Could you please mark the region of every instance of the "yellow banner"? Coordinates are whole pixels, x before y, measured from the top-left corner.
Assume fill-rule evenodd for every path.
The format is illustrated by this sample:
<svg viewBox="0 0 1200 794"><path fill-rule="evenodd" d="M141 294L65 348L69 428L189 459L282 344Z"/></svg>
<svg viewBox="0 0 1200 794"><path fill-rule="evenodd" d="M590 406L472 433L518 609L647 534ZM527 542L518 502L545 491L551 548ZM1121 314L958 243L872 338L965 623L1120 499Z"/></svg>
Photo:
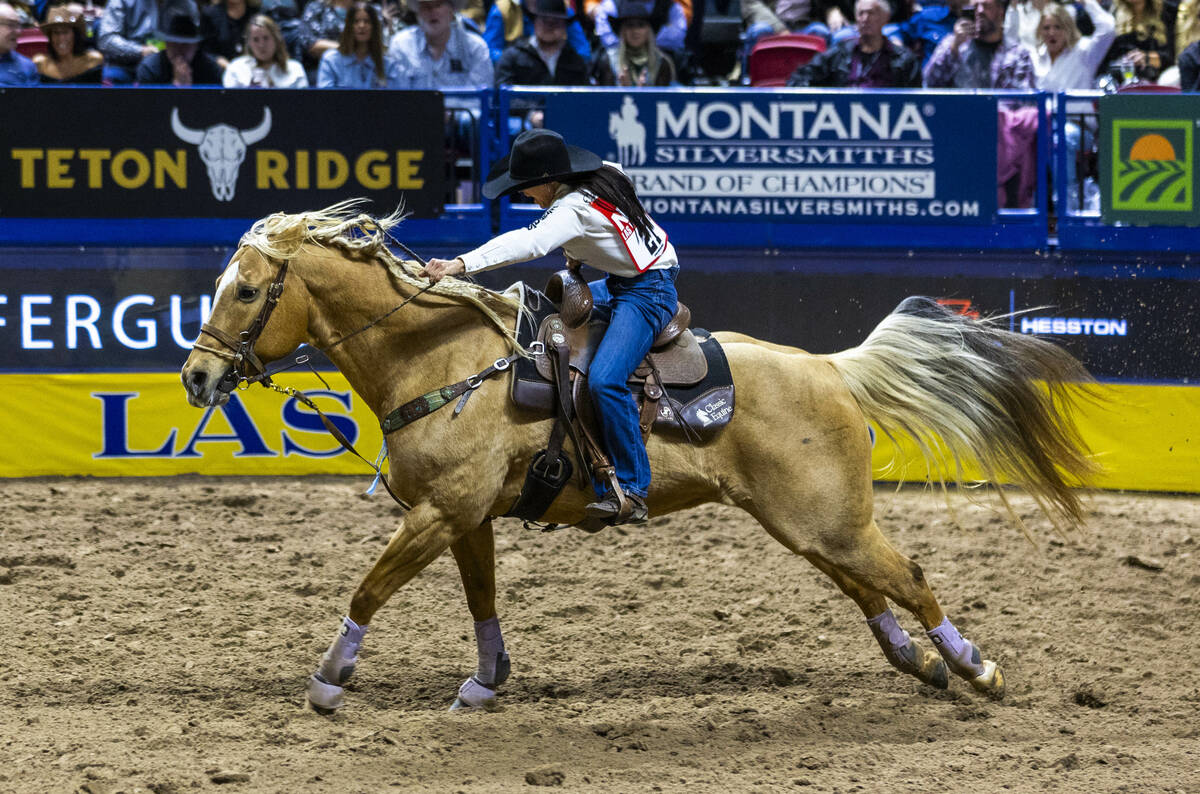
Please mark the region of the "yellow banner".
<svg viewBox="0 0 1200 794"><path fill-rule="evenodd" d="M9 407L0 416L0 476L77 475L112 476L145 476L193 473L216 474L250 474L371 473L364 463L343 450L310 409L261 386L232 394L229 404L210 412L188 406L179 375L174 373L0 374L0 391ZM377 421L339 373L322 373L331 388L326 391L310 373L276 377L279 385L301 387L368 459L374 459L383 443Z"/></svg>
<svg viewBox="0 0 1200 794"><path fill-rule="evenodd" d="M1104 401L1100 403L1083 401L1074 417L1081 434L1103 471L1090 485L1100 488L1151 491L1200 492L1200 387L1186 386L1107 384L1103 386ZM926 468L914 444L903 438L897 446L875 429L876 441L872 461L875 479L923 482L926 477ZM941 476L950 476L947 469Z"/></svg>
<svg viewBox="0 0 1200 794"><path fill-rule="evenodd" d="M209 412L188 406L177 373L138 373L38 374L0 374L5 409L0 412L0 476L17 477L49 475L148 476L180 474L369 474L367 466L339 447L313 412L293 400L259 387L234 394L229 404ZM1105 470L1094 484L1104 488L1158 491L1200 492L1200 387L1115 384L1105 387L1110 400L1102 405L1086 404L1076 418L1083 435ZM331 389L311 389L315 382L311 373L277 377L279 384L303 388L368 459L378 454L382 439L376 420L339 373L323 373ZM911 444L896 445L879 435L872 460L878 479L924 480L925 471Z"/></svg>

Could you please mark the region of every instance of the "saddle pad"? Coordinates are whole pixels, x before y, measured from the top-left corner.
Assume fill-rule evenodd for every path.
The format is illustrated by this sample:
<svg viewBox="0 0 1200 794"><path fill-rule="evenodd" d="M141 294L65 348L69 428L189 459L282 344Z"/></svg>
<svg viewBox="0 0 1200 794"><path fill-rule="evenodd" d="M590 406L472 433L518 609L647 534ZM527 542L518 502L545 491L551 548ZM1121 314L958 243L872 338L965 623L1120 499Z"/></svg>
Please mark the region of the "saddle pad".
<svg viewBox="0 0 1200 794"><path fill-rule="evenodd" d="M664 395L660 403L652 430L703 442L711 439L733 419L735 389L727 359L719 342L704 329L694 329L698 345L707 360L707 373L702 381L687 387L664 388Z"/></svg>
<svg viewBox="0 0 1200 794"><path fill-rule="evenodd" d="M686 330L667 346L651 353L664 386L677 385L690 386L699 382L705 377L708 367L707 361L695 337L690 330ZM574 329L567 327L558 314L551 314L542 321L537 338L545 343L548 350L552 347L551 336L557 333L566 337L570 348L570 366L577 371L586 374L595 352L607 329L607 323L590 323L584 328ZM537 358L535 362L538 373L544 380L551 381L552 377L549 357L543 356ZM639 381L643 378L635 378L630 381Z"/></svg>

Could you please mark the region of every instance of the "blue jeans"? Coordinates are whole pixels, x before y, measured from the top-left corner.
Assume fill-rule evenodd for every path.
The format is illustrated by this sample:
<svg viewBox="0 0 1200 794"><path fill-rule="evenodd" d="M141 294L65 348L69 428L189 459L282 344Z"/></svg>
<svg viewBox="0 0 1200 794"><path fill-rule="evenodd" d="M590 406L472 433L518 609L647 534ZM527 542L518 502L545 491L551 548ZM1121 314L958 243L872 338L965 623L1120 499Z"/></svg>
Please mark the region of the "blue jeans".
<svg viewBox="0 0 1200 794"><path fill-rule="evenodd" d="M675 283L678 267L665 270L651 270L634 277L624 278L613 276L589 283L594 301L593 315L609 318L610 323L591 364L588 375L588 387L596 412L605 449L613 464L618 482L624 492L646 497L651 479L650 465L640 431L638 408L626 381L651 349L652 342L674 315L677 303ZM594 484L598 495L603 496L608 486L598 481Z"/></svg>

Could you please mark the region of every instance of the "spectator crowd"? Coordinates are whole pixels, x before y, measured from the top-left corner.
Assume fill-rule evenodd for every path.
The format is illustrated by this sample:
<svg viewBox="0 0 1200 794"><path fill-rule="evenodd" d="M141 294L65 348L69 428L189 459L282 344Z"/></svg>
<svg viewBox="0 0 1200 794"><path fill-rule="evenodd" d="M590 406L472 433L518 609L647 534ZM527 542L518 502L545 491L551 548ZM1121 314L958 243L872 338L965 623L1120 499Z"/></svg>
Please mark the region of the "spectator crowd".
<svg viewBox="0 0 1200 794"><path fill-rule="evenodd" d="M937 0L766 0L249 0L121 0L60 4L52 0L0 0L0 85L61 84L147 84L346 88L473 88L495 85L734 85L750 83L753 48L776 34L799 34L811 51L785 82L790 86L1063 89L1093 88L1155 82L1200 91L1200 0ZM732 20L737 38L710 36L710 31L727 30ZM714 40L726 51L714 59Z"/></svg>
<svg viewBox="0 0 1200 794"><path fill-rule="evenodd" d="M56 4L59 0L0 0L0 85L76 84L315 88L474 89L496 85L563 86L787 85L799 87L1008 89L1057 91L1156 83L1200 92L1200 0L915 0L105 0ZM999 107L997 181L999 206L1031 207L1036 184L1037 109L1029 104L1002 102ZM1076 167L1095 143L1095 126L1079 118L1052 132L1068 147L1067 180L1072 206L1082 206L1095 181ZM799 48L774 82L755 82L755 60L765 49L785 45ZM472 151L471 118L447 116L450 159ZM537 102L514 98L510 131L542 124Z"/></svg>

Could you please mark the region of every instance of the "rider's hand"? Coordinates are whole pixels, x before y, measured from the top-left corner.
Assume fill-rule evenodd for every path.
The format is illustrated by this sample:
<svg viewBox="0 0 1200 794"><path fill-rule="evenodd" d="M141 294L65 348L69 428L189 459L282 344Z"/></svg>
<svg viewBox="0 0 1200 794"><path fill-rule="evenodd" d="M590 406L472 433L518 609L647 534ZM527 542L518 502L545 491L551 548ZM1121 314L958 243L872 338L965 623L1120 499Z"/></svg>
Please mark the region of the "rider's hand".
<svg viewBox="0 0 1200 794"><path fill-rule="evenodd" d="M426 266L422 271L421 275L429 278L432 283L436 283L446 276L457 275L465 272L465 264L461 258L456 258L452 260L445 260L434 258L429 260Z"/></svg>

